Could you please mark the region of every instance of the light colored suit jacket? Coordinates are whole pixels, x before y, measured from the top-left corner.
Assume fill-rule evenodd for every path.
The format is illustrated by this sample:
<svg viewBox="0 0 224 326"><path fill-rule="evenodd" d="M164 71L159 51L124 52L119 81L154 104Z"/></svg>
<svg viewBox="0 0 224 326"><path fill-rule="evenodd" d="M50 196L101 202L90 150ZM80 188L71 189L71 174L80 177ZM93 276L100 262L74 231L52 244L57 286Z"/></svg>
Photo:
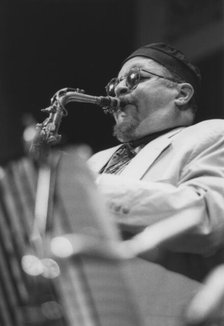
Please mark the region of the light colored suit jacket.
<svg viewBox="0 0 224 326"><path fill-rule="evenodd" d="M99 187L107 200L111 211L121 230L135 234L141 231L146 227L164 219L174 216L184 219L195 216L199 224L184 236L175 239L168 247L164 249L156 264L139 259L130 263L131 267L127 272L140 299L140 307L148 326L178 326L182 325L183 310L207 273L217 264L224 261L223 249L224 241L224 121L219 119L205 121L186 128L177 128L157 138L144 147L132 160L120 175L111 175L103 174L98 178ZM115 147L95 154L88 163L96 173L103 167L118 147Z"/></svg>

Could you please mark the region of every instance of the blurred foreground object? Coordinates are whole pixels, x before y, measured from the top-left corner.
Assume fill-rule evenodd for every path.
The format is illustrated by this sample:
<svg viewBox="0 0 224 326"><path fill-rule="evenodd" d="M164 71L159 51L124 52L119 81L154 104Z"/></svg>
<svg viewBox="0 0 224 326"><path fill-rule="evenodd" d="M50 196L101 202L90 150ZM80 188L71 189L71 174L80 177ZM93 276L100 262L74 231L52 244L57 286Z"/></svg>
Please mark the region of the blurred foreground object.
<svg viewBox="0 0 224 326"><path fill-rule="evenodd" d="M198 225L198 219L193 216L188 216L184 220L184 218L180 219L178 215L158 222L146 228L141 232L133 237L129 240L124 241L122 245L124 249L129 251L133 256L138 256L143 257L152 261L157 260L158 256L162 253L164 246L167 247L176 239L182 235L185 234L196 226Z"/></svg>
<svg viewBox="0 0 224 326"><path fill-rule="evenodd" d="M204 284L195 296L189 306L186 312L186 325L191 326L224 326L224 265L220 265L220 266L213 270L206 279Z"/></svg>
<svg viewBox="0 0 224 326"><path fill-rule="evenodd" d="M64 152L52 152L44 168L27 158L10 163L0 171L0 252L0 326L94 326L141 325L138 313L129 285L124 282L123 269L125 262L119 249L120 238L116 229L95 186L92 175L86 166L79 150L71 148ZM50 190L49 196L45 199L40 196L46 205L41 205L37 192L38 186L41 190L40 195ZM69 242L74 245L75 251L69 251Z"/></svg>

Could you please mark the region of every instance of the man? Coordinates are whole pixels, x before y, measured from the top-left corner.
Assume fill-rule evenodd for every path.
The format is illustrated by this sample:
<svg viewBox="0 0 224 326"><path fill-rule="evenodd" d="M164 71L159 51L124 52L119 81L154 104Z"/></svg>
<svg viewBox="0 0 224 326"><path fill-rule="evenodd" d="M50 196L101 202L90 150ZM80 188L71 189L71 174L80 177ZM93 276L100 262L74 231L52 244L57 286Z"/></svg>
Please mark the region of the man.
<svg viewBox="0 0 224 326"><path fill-rule="evenodd" d="M163 43L154 43L139 48L125 60L117 78L112 80L107 86L108 95L113 95L121 99L124 106L114 113L115 122L114 134L123 144L96 154L89 161L93 170L99 174L98 181L99 188L107 200L108 206L124 236L129 238L157 223L171 218L186 221L191 217L194 226L162 245L158 254L153 259L157 264L139 260L133 267L139 275L138 286L142 288L140 292L144 302L143 312L149 325L163 326L180 325L181 317L186 304L197 289L198 285L215 264L223 260L224 204L224 122L217 119L194 124L198 93L200 86L200 74L197 68L189 62L181 52Z"/></svg>

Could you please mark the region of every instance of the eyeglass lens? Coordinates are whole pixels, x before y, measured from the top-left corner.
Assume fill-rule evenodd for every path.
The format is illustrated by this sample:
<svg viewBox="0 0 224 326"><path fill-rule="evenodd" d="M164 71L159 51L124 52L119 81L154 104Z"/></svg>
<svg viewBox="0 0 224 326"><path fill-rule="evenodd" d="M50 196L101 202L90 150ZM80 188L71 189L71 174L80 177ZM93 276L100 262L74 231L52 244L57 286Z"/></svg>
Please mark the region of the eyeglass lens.
<svg viewBox="0 0 224 326"><path fill-rule="evenodd" d="M132 69L125 77L121 79L117 78L114 78L107 84L106 89L107 95L111 96L115 96L115 89L118 84L121 80L125 79L126 85L129 89L131 89L137 85L140 79L140 71L138 70L133 71Z"/></svg>

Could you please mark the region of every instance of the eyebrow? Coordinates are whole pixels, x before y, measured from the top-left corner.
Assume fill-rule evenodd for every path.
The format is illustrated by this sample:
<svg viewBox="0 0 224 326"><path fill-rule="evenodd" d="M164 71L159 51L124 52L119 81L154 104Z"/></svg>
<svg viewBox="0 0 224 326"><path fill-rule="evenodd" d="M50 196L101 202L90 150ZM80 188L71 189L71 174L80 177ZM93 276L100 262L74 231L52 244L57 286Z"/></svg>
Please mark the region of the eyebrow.
<svg viewBox="0 0 224 326"><path fill-rule="evenodd" d="M131 70L136 69L140 69L144 70L145 69L141 66L137 65L130 67L128 71L124 74L119 77L118 76L119 74L117 76L117 78L121 79L119 78L123 78L129 73L130 73Z"/></svg>

